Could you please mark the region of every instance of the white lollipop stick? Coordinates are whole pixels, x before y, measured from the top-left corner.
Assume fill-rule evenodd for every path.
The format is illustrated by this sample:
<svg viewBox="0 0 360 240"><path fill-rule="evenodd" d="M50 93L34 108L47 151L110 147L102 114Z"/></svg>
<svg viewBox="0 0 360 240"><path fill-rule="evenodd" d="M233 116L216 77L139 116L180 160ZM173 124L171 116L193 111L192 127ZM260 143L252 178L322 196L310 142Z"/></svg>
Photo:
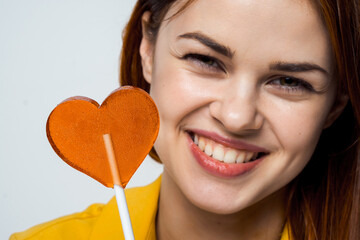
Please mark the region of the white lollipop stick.
<svg viewBox="0 0 360 240"><path fill-rule="evenodd" d="M103 137L109 163L113 179L114 185L115 194L122 225L124 235L126 240L134 240L134 236L131 222L129 213L125 196L124 190L121 185L119 173L117 164L116 162L113 148L110 134L104 134Z"/></svg>

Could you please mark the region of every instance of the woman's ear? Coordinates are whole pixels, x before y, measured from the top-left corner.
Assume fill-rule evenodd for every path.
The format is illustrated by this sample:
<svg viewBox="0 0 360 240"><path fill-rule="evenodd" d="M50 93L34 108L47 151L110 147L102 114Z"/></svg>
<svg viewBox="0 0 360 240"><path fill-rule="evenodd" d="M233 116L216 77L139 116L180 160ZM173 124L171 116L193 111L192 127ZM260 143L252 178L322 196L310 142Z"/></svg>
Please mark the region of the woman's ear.
<svg viewBox="0 0 360 240"><path fill-rule="evenodd" d="M329 113L324 125L323 129L330 127L336 119L340 116L348 102L349 98L348 95L344 94L340 94L337 98L330 112Z"/></svg>
<svg viewBox="0 0 360 240"><path fill-rule="evenodd" d="M148 11L143 14L142 19L142 39L140 44L140 48L139 50L141 58L143 73L143 75L146 81L150 84L151 84L152 71L153 65L153 52L154 48L153 44L152 39L151 40L149 34L147 31L147 27L148 23L151 13Z"/></svg>

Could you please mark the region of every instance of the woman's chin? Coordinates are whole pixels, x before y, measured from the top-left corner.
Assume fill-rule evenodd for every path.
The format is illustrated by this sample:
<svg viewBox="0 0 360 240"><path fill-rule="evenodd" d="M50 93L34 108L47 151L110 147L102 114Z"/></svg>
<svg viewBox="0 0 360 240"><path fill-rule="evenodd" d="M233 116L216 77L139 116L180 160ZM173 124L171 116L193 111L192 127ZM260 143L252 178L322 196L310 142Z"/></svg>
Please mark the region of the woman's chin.
<svg viewBox="0 0 360 240"><path fill-rule="evenodd" d="M183 188L183 190L180 189L185 196L189 203L200 210L215 214L225 215L232 214L239 212L254 204L257 200L250 196L253 194L246 194L240 195L238 190L236 190L229 186L224 186L218 182L214 183L208 179L202 179L198 177L195 184L192 182L183 182L179 184L180 188Z"/></svg>

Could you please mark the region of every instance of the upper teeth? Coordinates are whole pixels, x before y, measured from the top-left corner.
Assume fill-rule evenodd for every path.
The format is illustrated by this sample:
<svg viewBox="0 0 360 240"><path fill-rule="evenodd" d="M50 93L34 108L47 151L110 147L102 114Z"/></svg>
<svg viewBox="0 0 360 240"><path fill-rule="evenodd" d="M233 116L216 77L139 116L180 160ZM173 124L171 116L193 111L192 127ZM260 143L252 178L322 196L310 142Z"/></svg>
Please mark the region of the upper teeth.
<svg viewBox="0 0 360 240"><path fill-rule="evenodd" d="M201 136L199 136L195 134L194 137L194 142L199 148L202 151L209 156L220 161L227 163L243 163L248 162L257 158L258 154L258 152L252 152L243 150L239 150L227 147L224 146L211 140Z"/></svg>

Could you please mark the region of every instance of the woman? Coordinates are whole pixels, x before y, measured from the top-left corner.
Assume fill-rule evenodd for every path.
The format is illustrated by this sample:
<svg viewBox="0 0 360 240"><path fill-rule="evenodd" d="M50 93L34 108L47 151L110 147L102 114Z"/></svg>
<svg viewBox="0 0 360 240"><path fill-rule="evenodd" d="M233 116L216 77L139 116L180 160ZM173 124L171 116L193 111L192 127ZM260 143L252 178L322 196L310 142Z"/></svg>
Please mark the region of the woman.
<svg viewBox="0 0 360 240"><path fill-rule="evenodd" d="M139 0L125 30L121 66L121 84L138 86L149 92L158 106L161 124L158 138L150 155L164 163L164 176L157 183L129 194L132 202L148 193L154 203L144 203L130 207L130 211L140 211L140 215L149 208L154 208L147 226L147 218L133 220L135 236L139 236L137 225L142 225L146 234L137 238L163 239L359 239L359 142L360 103L359 94L359 1L289 1L199 0L179 1ZM74 223L65 227L59 223L51 223L46 227L59 226L57 234L63 236L65 231L86 229ZM106 228L106 224L94 226L87 221L87 236L95 229ZM116 233L108 231L90 239L109 239ZM105 222L112 225L110 216Z"/></svg>
<svg viewBox="0 0 360 240"><path fill-rule="evenodd" d="M193 239L193 233L211 240L206 234L224 239L253 239L261 239L262 233L275 240L285 222L289 224L294 239L357 239L359 193L358 188L359 176L355 174L359 166L358 158L359 90L359 42L358 1L303 1L299 2L283 1L199 1L139 1L125 32L121 71L121 83L138 86L150 92L159 109L161 122L160 133L154 148L164 165L157 230L160 239L176 239L175 234L181 232L188 239ZM202 151L216 159L233 162L236 154L243 162L245 148L247 160L259 152L263 159L256 167L231 168L205 157ZM143 27L139 26L141 15Z"/></svg>

